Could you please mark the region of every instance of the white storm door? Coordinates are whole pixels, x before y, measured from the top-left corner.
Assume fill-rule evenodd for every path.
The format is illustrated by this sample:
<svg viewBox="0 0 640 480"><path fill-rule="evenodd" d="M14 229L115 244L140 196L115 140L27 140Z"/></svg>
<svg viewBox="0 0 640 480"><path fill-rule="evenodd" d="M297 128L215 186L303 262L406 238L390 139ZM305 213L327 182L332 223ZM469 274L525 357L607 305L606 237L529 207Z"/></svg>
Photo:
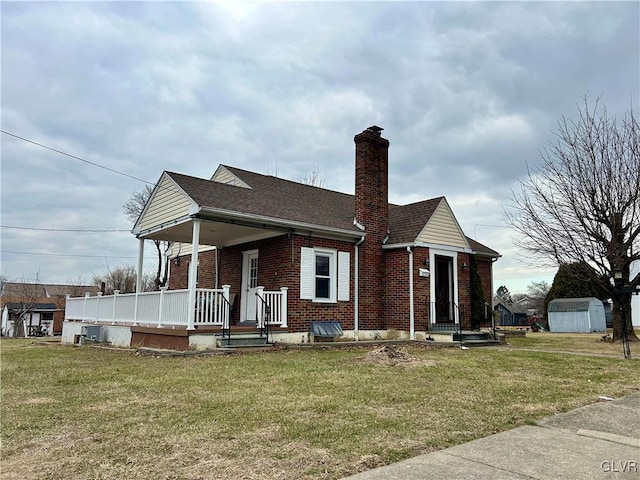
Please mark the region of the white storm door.
<svg viewBox="0 0 640 480"><path fill-rule="evenodd" d="M258 285L258 250L243 252L243 266L242 281L244 297L241 310L241 322L252 322L256 321L256 293Z"/></svg>

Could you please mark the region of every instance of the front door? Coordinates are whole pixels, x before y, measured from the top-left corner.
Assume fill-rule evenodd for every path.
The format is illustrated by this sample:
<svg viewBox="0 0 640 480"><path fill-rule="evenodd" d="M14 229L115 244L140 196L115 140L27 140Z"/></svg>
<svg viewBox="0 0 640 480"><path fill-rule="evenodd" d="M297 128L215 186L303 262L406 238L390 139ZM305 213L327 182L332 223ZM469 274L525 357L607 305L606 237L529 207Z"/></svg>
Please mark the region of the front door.
<svg viewBox="0 0 640 480"><path fill-rule="evenodd" d="M436 266L435 271L436 319L436 323L447 323L455 321L453 290L453 262L451 257L435 255Z"/></svg>
<svg viewBox="0 0 640 480"><path fill-rule="evenodd" d="M243 296L240 322L256 322L256 299L255 297L258 285L258 250L253 251L243 252L243 269L242 274Z"/></svg>

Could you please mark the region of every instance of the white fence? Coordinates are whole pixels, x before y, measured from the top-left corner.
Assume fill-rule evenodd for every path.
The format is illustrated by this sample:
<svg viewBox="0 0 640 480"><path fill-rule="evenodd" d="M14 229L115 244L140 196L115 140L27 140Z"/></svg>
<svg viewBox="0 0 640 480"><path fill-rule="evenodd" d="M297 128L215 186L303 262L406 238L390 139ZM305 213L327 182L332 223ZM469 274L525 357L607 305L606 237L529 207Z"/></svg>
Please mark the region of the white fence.
<svg viewBox="0 0 640 480"><path fill-rule="evenodd" d="M191 327L201 325L210 325L228 328L230 316L229 291L230 286L226 285L219 289L196 289L195 310L191 316L189 312L189 290L169 290L163 288L158 292L148 292L128 294L121 294L117 291L112 295L104 296L100 294L91 298L88 293L83 297L75 298L67 297L66 303L65 320L75 320L97 322L109 322L113 324L124 323L136 325L145 324L149 326L182 326Z"/></svg>
<svg viewBox="0 0 640 480"><path fill-rule="evenodd" d="M220 326L229 329L230 315L229 293L230 285L225 285L220 289L196 289L195 311L189 315L189 290L169 290L163 288L158 292L148 292L128 294L121 294L117 291L112 295L91 296L87 293L84 297L67 297L66 302L65 320L97 322L109 322L113 324L125 324L155 326L183 326L189 328L200 325ZM287 287L283 287L278 291L265 291L263 287L258 287L256 298L257 327L262 328L267 319L270 325L287 326Z"/></svg>
<svg viewBox="0 0 640 480"><path fill-rule="evenodd" d="M256 296L256 308L257 324L258 328L263 328L266 320L271 325L275 325L283 327L287 327L287 287L283 287L278 291L265 291L263 287L257 287Z"/></svg>

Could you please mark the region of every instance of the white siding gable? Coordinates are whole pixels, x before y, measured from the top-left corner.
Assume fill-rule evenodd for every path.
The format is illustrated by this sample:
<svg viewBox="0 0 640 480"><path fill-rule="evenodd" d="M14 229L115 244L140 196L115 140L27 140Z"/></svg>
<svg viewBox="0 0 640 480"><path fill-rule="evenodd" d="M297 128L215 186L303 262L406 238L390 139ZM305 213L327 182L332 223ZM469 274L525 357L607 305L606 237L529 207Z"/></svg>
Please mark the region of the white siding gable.
<svg viewBox="0 0 640 480"><path fill-rule="evenodd" d="M184 217L188 215L190 207L195 204L191 198L180 188L176 185L174 181L164 174L154 190L149 201L137 223L138 228L142 231L161 225L170 221Z"/></svg>
<svg viewBox="0 0 640 480"><path fill-rule="evenodd" d="M236 186L244 188L252 188L221 164L212 176L211 180L215 182Z"/></svg>
<svg viewBox="0 0 640 480"><path fill-rule="evenodd" d="M453 213L444 197L433 214L418 236L416 241L424 243L450 246L462 248L469 248L468 243Z"/></svg>

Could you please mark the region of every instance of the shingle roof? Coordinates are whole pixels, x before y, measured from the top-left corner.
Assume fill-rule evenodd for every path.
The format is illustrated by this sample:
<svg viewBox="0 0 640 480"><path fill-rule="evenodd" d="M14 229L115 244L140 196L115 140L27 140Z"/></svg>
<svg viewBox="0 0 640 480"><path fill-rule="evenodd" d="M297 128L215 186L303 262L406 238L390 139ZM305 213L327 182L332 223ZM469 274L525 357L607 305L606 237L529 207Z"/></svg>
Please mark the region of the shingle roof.
<svg viewBox="0 0 640 480"><path fill-rule="evenodd" d="M75 295L79 292L91 292L95 293L101 289L97 286L77 285L48 284L42 283L14 282L5 282L0 293L5 296L40 298L47 298L60 296L63 297L67 294Z"/></svg>
<svg viewBox="0 0 640 480"><path fill-rule="evenodd" d="M390 237L388 243L395 244L409 243L414 241L418 236L439 205L443 197L439 197L402 206L389 204L389 223Z"/></svg>
<svg viewBox="0 0 640 480"><path fill-rule="evenodd" d="M355 235L363 233L353 224L355 209L355 196L300 183L268 175L264 175L225 165L223 166L252 188L243 188L173 172L166 172L197 204L204 208L218 209L270 218L353 231ZM389 204L389 224L390 236L388 244L410 243L416 239L444 197L438 197L402 206L393 204ZM499 254L478 242L468 239L474 250L493 256L499 256Z"/></svg>
<svg viewBox="0 0 640 480"><path fill-rule="evenodd" d="M500 257L500 254L494 250L467 236L467 240L471 248L474 252L478 254L482 254L493 257Z"/></svg>
<svg viewBox="0 0 640 480"><path fill-rule="evenodd" d="M299 183L272 176L262 175L232 167L225 167L252 187L250 189L237 187L172 172L166 172L192 199L202 207L214 208L278 219L352 231L356 233L360 232L353 224L355 207L354 196Z"/></svg>

